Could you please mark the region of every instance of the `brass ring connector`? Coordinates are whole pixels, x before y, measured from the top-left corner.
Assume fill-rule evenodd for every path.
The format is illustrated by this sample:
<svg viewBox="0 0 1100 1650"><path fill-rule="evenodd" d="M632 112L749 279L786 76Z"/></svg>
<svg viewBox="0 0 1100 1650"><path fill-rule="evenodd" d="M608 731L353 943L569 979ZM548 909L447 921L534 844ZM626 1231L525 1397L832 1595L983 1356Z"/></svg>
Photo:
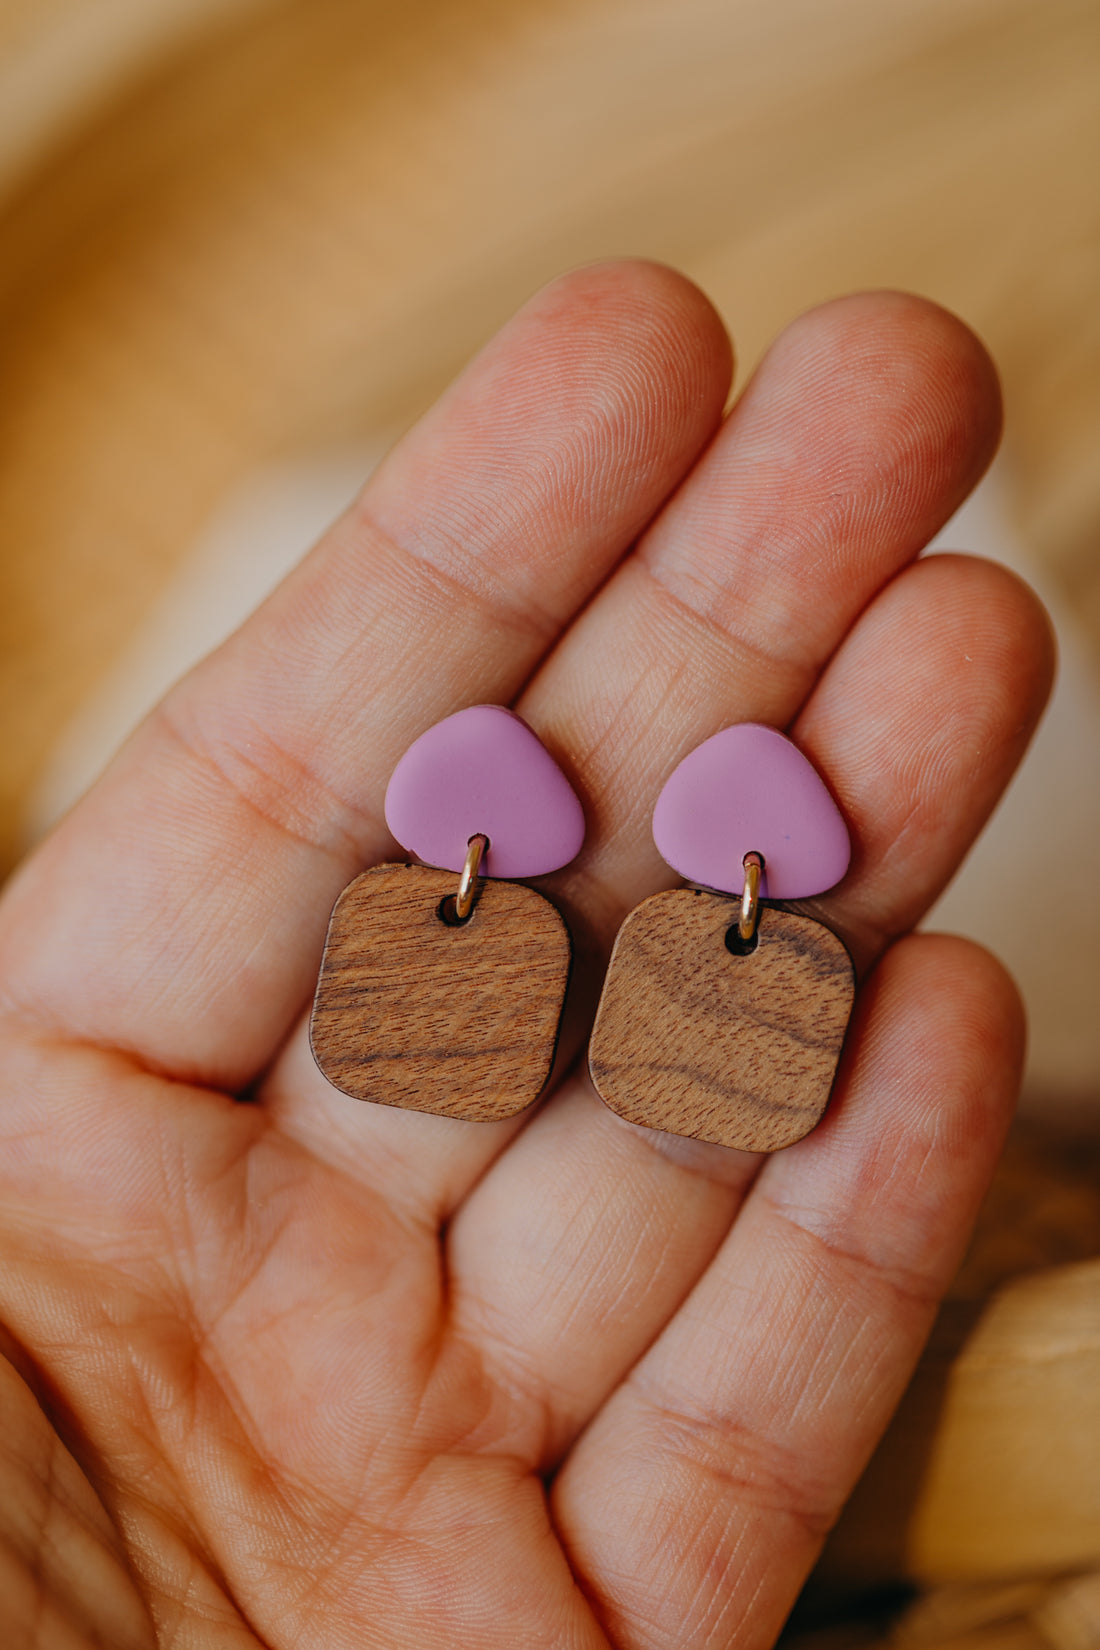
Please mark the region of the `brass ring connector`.
<svg viewBox="0 0 1100 1650"><path fill-rule="evenodd" d="M478 879L484 857L489 847L489 839L484 833L478 833L469 838L467 852L455 898L455 918L460 922L464 922L472 911L476 896Z"/></svg>
<svg viewBox="0 0 1100 1650"><path fill-rule="evenodd" d="M744 856L743 863L745 878L738 925L738 932L742 941L749 942L754 937L759 919L760 887L764 863L761 855L753 850Z"/></svg>

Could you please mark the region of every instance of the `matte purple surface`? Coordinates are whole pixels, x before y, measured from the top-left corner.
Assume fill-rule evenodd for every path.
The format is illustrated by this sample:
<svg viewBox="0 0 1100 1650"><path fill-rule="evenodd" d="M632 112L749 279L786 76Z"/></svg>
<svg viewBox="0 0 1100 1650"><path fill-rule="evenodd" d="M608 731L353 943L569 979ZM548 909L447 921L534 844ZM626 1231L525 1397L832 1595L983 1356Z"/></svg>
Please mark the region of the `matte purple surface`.
<svg viewBox="0 0 1100 1650"><path fill-rule="evenodd" d="M691 882L737 895L744 887L743 857L750 851L758 851L766 861L762 892L773 899L807 898L831 888L845 875L850 857L850 838L840 811L816 770L792 742L771 727L747 723L725 729L698 746L674 770L658 798L653 817L653 839L666 862Z"/></svg>
<svg viewBox="0 0 1100 1650"><path fill-rule="evenodd" d="M398 843L430 865L459 872L463 866L470 837L483 832L491 842L482 873L495 878L532 877L550 872L572 861L582 845L586 826L580 802L559 767L524 722L512 712L499 706L479 705L462 710L431 727L413 743L394 769L385 797L385 818Z"/></svg>

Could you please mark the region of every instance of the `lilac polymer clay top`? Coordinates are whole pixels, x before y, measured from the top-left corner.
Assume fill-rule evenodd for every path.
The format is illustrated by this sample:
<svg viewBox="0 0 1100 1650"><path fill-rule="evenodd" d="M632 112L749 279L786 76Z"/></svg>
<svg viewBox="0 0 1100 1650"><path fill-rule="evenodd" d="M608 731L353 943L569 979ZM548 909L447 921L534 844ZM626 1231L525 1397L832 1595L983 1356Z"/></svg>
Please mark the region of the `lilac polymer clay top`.
<svg viewBox="0 0 1100 1650"><path fill-rule="evenodd" d="M384 801L388 827L401 845L430 865L458 872L463 868L470 836L483 832L490 840L481 873L495 878L534 877L554 870L574 859L584 840L585 824L580 802L561 770L526 724L514 713L500 706L478 705L457 712L427 730L409 748L394 769Z"/></svg>
<svg viewBox="0 0 1100 1650"><path fill-rule="evenodd" d="M675 768L658 798L653 817L653 839L666 862L691 882L738 895L744 888L743 858L750 851L760 852L766 864L761 893L775 899L798 899L824 892L844 877L850 858L850 837L837 805L809 760L783 735L770 727L748 723L729 727L700 744Z"/></svg>

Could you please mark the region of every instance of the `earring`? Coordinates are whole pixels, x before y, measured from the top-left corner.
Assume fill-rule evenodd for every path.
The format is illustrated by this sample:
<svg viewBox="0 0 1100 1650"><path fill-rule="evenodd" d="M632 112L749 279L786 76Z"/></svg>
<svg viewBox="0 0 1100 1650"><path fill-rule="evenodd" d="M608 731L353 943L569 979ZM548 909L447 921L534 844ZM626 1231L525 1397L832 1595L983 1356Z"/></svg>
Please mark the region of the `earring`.
<svg viewBox="0 0 1100 1650"><path fill-rule="evenodd" d="M608 1107L636 1124L756 1152L772 1152L799 1140L821 1120L833 1083L854 996L854 967L839 937L816 920L770 902L811 897L832 887L845 874L851 853L847 828L828 790L805 756L779 732L763 726L743 723L714 735L687 756L669 777L653 813L653 838L666 862L696 886L656 894L630 912L617 937L593 1030L588 1061L596 1088Z"/></svg>
<svg viewBox="0 0 1100 1650"><path fill-rule="evenodd" d="M400 844L427 864L380 864L357 877L341 894L332 912L311 1020L311 1045L318 1068L333 1085L352 1097L468 1120L504 1119L528 1107L544 1086L552 1066L571 963L570 937L559 911L540 893L506 878L541 876L569 862L581 848L585 829L582 807L564 775L525 723L505 708L479 704L448 717L417 738L395 768L384 799L387 824Z"/></svg>

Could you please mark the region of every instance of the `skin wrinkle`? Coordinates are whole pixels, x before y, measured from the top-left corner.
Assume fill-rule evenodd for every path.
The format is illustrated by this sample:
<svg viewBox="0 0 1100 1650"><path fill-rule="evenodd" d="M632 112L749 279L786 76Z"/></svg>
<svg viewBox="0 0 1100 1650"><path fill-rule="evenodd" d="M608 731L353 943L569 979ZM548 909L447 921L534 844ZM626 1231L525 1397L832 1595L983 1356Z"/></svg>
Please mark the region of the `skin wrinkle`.
<svg viewBox="0 0 1100 1650"><path fill-rule="evenodd" d="M400 1185L400 1172L406 1166L397 1151L386 1151L376 1146L372 1159L372 1170L381 1171L380 1178L394 1188L388 1198L388 1210L410 1240L428 1242L439 1238L447 1218L447 1209L442 1203L426 1204L414 1188ZM268 1095L261 1107L280 1137L325 1170L344 1179L347 1185L370 1207L377 1201L374 1180L364 1181L354 1160L350 1157L347 1140L327 1142L324 1138L301 1138L287 1129L283 1121L271 1120L269 1107L274 1096ZM385 1163L379 1164L379 1155L384 1155Z"/></svg>
<svg viewBox="0 0 1100 1650"><path fill-rule="evenodd" d="M157 1646L196 1645L195 1628L199 1622L206 1626L215 1620L208 1587L218 1585L198 1557L188 1552L185 1577L177 1588L170 1590L144 1577L141 1590L150 1616L155 1624ZM231 1644L270 1650L269 1644L250 1631L229 1596L222 1594L223 1608L217 1613L216 1626L231 1630L231 1639L219 1633L218 1650ZM199 1597L195 1578L201 1578L209 1584Z"/></svg>
<svg viewBox="0 0 1100 1650"><path fill-rule="evenodd" d="M131 1063L134 1070L154 1078L171 1082L180 1091L191 1091L207 1101L215 1098L225 1103L228 1093L247 1090L251 1079L243 1078L237 1083L222 1084L217 1074L198 1065L189 1070L160 1061L137 1045L128 1046L117 1036L97 1039L87 1027L79 1029L67 1023L54 1004L16 989L19 975L0 968L0 1018L8 1024L13 1038L19 1040L31 1033L45 1046L66 1051L80 1050L105 1055L115 1055ZM150 931L156 938L156 947L163 956L174 956L177 966L197 955L201 969L211 950L200 933L185 958L177 955L177 941L170 927L162 921L151 929L132 934L119 951L127 947L136 953L143 945L148 952ZM175 974L165 977L158 994L149 1001L153 1010L180 998ZM148 975L148 954L140 957Z"/></svg>
<svg viewBox="0 0 1100 1650"><path fill-rule="evenodd" d="M865 1309L837 1347L824 1340L807 1366L789 1411L789 1427L802 1426L804 1438L811 1438L818 1418L849 1404L853 1410L847 1447L854 1454L865 1433L864 1415L873 1407L891 1414L903 1387L891 1349L877 1330L873 1310ZM922 1338L932 1326L935 1308L915 1309L909 1296L887 1291L893 1298L896 1332ZM835 1481L837 1462L828 1446L822 1448L823 1468L830 1466ZM868 1445L855 1457L860 1468L869 1453ZM844 1493L837 1491L836 1510L843 1504Z"/></svg>
<svg viewBox="0 0 1100 1650"><path fill-rule="evenodd" d="M491 1313L487 1307L470 1299L462 1300L462 1323L451 1323L450 1335L479 1361L485 1371L486 1383L500 1388L507 1402L518 1410L524 1406L535 1411L520 1427L518 1417L503 1430L510 1443L493 1441L487 1446L490 1454L512 1459L522 1472L538 1476L555 1470L558 1459L547 1379L519 1349L493 1332ZM456 1441L455 1448L480 1454L487 1449L483 1418L468 1428ZM531 1440L521 1447L511 1436L519 1429ZM493 1440L500 1424L494 1426L490 1435Z"/></svg>
<svg viewBox="0 0 1100 1650"><path fill-rule="evenodd" d="M192 710L186 701L178 707L173 695L157 709L163 727L200 766L205 766L247 808L290 839L337 859L341 866L358 861L370 850L367 845L392 841L380 809L334 791L330 776L322 777L315 767L275 742L269 729L264 731L265 758L262 764L236 740L229 745L238 772L216 755L213 747L197 730L189 735L183 727L183 714ZM543 646L553 632L550 621L535 620L532 615L515 613L515 621ZM265 790L274 792L274 800L261 800L256 788L241 776L258 776ZM483 605L472 592L461 589L463 599ZM298 798L305 787L309 801L304 806ZM500 616L495 606L490 612L493 622ZM292 806L279 805L284 797L292 800ZM313 821L312 829L302 821Z"/></svg>
<svg viewBox="0 0 1100 1650"><path fill-rule="evenodd" d="M245 1440L243 1449L238 1443L238 1454L248 1457L250 1482L255 1484L262 1478L277 1510L282 1509L282 1523L297 1529L300 1522L303 1501L318 1514L330 1517L335 1514L350 1520L358 1516L351 1511L343 1512L338 1503L327 1504L318 1496L315 1485L295 1478L284 1466L267 1465L259 1442L254 1419L230 1380L218 1376L197 1347L192 1366L194 1371L193 1390L197 1393L203 1384L209 1383L220 1400L221 1413L233 1416L238 1438ZM196 1534L201 1537L201 1573L213 1583L242 1623L250 1618L236 1597L227 1577L213 1559L210 1540L217 1535L219 1526L216 1522L207 1529L191 1527L190 1542ZM295 1569L312 1571L313 1557L308 1557L308 1553L295 1560ZM156 1435L162 1430L155 1413L146 1410L150 1433ZM329 1547L329 1532L326 1528L322 1551ZM380 1539L391 1532L380 1526L377 1532ZM363 1520L358 1517L360 1539L364 1533ZM179 1504L184 1505L187 1497L180 1495ZM264 1522L271 1524L270 1513Z"/></svg>
<svg viewBox="0 0 1100 1650"><path fill-rule="evenodd" d="M644 767L636 761L635 752L665 746L664 727L670 688L687 667L681 666L653 703L644 726L637 727L639 708L635 698L630 702L634 729L613 725L594 743L586 744L581 771L599 774L599 784L588 783L585 790L596 795L622 793L624 804L635 786L623 785L622 774L637 770L639 790ZM607 840L612 857L620 851L622 838L616 817L602 822L597 811L590 834L598 846L586 849L577 868L570 868L553 884L559 891L564 884L577 904L577 887L583 883L587 905L600 896L600 887L593 888L594 880L603 888L602 903L607 904L612 888L608 872L601 869L605 857L598 845L601 836ZM637 901L636 886L615 894L607 919L599 924L602 945L608 947L626 911ZM651 844L647 819L651 798L647 793L637 831L661 879L648 879L647 893L675 880L659 859ZM726 657L726 669L735 676L744 659L735 640L711 631ZM697 625L698 621L675 597L666 597L658 584L657 589L675 619ZM666 771L672 770L683 751L678 747L670 753ZM690 732L679 737L685 749L693 743ZM682 650L675 646L663 650L675 658ZM652 623L653 614L647 614L647 623ZM526 713L526 700L519 707ZM731 664L731 651L737 662ZM613 757L608 763L605 752Z"/></svg>
<svg viewBox="0 0 1100 1650"><path fill-rule="evenodd" d="M714 1617L712 1638L718 1632L724 1619L736 1615L738 1623L751 1621L755 1609L765 1593L767 1582L763 1571L746 1600L738 1606L738 1587L734 1586L723 1586L724 1576L712 1592L711 1607ZM726 1575L737 1573L735 1569L740 1555L734 1544L726 1566ZM729 1642L734 1642L734 1634L730 1633Z"/></svg>
<svg viewBox="0 0 1100 1650"><path fill-rule="evenodd" d="M186 1517L186 1484L166 1454L158 1457L172 1483L174 1492L171 1511L171 1520L176 1534L191 1562L216 1589L243 1622L246 1618L233 1596L233 1591L214 1556L214 1551L192 1518ZM149 1510L158 1521L167 1516L161 1497L156 1504L150 1504ZM155 1416L146 1405L143 1412L151 1430L156 1428ZM135 1382L139 1403L143 1396L140 1380ZM138 1569L140 1577L142 1568L139 1557ZM195 1380L193 1387L197 1390L199 1380Z"/></svg>
<svg viewBox="0 0 1100 1650"><path fill-rule="evenodd" d="M686 1174L743 1194L764 1165L761 1156L726 1148L713 1149L711 1143L668 1134L662 1131L634 1124L625 1119L615 1118L621 1128L635 1131L638 1145L644 1150L660 1157L663 1162L681 1170Z"/></svg>
<svg viewBox="0 0 1100 1650"><path fill-rule="evenodd" d="M484 1425L494 1405L486 1353L475 1345L457 1311L449 1257L449 1244L445 1237L440 1249L440 1291L443 1304L437 1332L433 1339L429 1364L422 1384L415 1422L419 1423L428 1402L429 1393L449 1370L457 1354L461 1354L477 1371L478 1389L481 1399L477 1417L450 1440L449 1449L468 1447ZM527 1393L528 1401L543 1411L540 1422L536 1416L535 1435L543 1440L539 1452L531 1453L529 1458L514 1456L524 1471L531 1471L548 1435L544 1399L537 1389ZM513 1408L518 1390L513 1386L507 1393L506 1408ZM509 1433L516 1424L509 1414ZM510 1446L507 1454L514 1454Z"/></svg>
<svg viewBox="0 0 1100 1650"><path fill-rule="evenodd" d="M784 636L784 652L766 649L760 641L752 638L745 627L732 625L730 618L715 616L704 604L695 602L689 593L693 587L689 580L678 590L668 577L668 571L659 557L641 555L638 559L639 568L647 575L660 599L682 610L694 635L701 621L715 637L726 655L736 661L736 674L747 673L746 665L763 680L778 677L790 679L790 690L769 684L769 690L778 698L801 699L807 690L814 670L822 662L807 655L804 659L795 656L789 645L790 637ZM756 627L767 634L774 634L774 626ZM737 616L742 618L744 609L734 609Z"/></svg>
<svg viewBox="0 0 1100 1650"><path fill-rule="evenodd" d="M35 1587L36 1596L44 1607L46 1582L45 1555L48 1529L53 1511L53 1501L55 1490L55 1479L54 1472L56 1451L60 1446L60 1440L55 1437L47 1442L45 1450L46 1471L33 1515L34 1521L33 1528L37 1533L37 1540L32 1540L29 1557L31 1577Z"/></svg>
<svg viewBox="0 0 1100 1650"><path fill-rule="evenodd" d="M797 560L791 551L824 542L834 543L833 558L840 558L840 547L858 541L860 535L842 531L846 511L866 516L867 538L890 542L881 515L888 506L894 518L912 517L915 497L933 499L942 494L957 437L946 409L947 398L930 400L923 413L915 409L908 394L896 395L898 422L893 434L899 446L884 457L877 443L890 436L880 416L874 424L876 446L846 456L842 483L827 481L814 507L795 518L795 524L807 519L814 526L810 538L792 538L790 524L778 526L784 559ZM730 419L740 421L739 435L745 450L731 487L725 477L719 477L720 520L734 516L747 568L758 565L775 572L777 552L771 550L776 530L774 508L755 515L746 510L746 496L735 480L740 473L752 477L753 496L769 500L785 497L788 471L803 460L797 491L804 498L807 486L806 469L813 475L822 451L831 455L838 450L834 439L821 441L822 430L832 437L834 420L827 417L806 427L805 439L796 441L806 409L829 408L835 386L831 385L815 399L814 391L830 376L813 356L801 363L801 372L788 395L750 431L755 399L764 395L770 369L778 374L797 353L801 334L827 312L818 310L796 323L772 350ZM787 462L769 485L759 459L778 438ZM844 367L859 387L859 368L866 375L874 370L864 351ZM945 517L942 507L913 540L914 551ZM952 495L963 496L974 478L974 472L953 479ZM868 467L881 483L871 499L865 494ZM705 524L694 519L693 541L706 540ZM712 561L721 566L722 539L707 546L715 552ZM849 397L841 396L845 428L849 427ZM991 448L977 455L977 474L985 465ZM850 300L826 307L836 317ZM905 375L908 387L915 375L908 360ZM762 562L755 547L765 547ZM774 594L759 578L756 584ZM928 417L942 407L940 417ZM932 376L926 364L924 378Z"/></svg>
<svg viewBox="0 0 1100 1650"><path fill-rule="evenodd" d="M415 1533L403 1524L396 1505L388 1522L373 1528L372 1533L377 1541L393 1540L416 1561L431 1551L431 1540L427 1534ZM361 1513L347 1514L342 1522L335 1541L326 1545L360 1564L363 1558L363 1534L367 1526ZM428 1473L436 1471L440 1463L440 1457L430 1462L425 1461L420 1469L410 1477L401 1498L401 1504L414 1501L418 1495L431 1493L425 1489L423 1481ZM517 1477L525 1478L530 1475L525 1461L502 1454L495 1458L504 1467L513 1466ZM464 1454L463 1440L459 1439L452 1444L446 1458L448 1465L460 1460ZM389 1554L379 1560L391 1567ZM406 1515L414 1520L418 1514L414 1511ZM364 1479L363 1499L366 1499L367 1487ZM315 1590L311 1584L306 1592ZM296 1566L296 1573L300 1573L300 1566Z"/></svg>
<svg viewBox="0 0 1100 1650"><path fill-rule="evenodd" d="M490 626L503 622L521 634L526 633L535 646L543 651L556 639L564 614L549 608L529 590L523 592L502 582L497 572L491 582L486 581L479 561L470 555L453 567L442 565L428 557L423 548L400 542L387 532L373 511L372 493L368 486L353 505L350 526L361 531L367 542L353 547L357 559L365 560L374 545L383 541L414 574L410 584L428 586L432 598L423 602L441 611L457 598L459 603L485 615ZM530 523L530 510L516 508L514 519L508 523L508 538L525 537ZM483 575L477 580L469 576L475 572Z"/></svg>
<svg viewBox="0 0 1100 1650"><path fill-rule="evenodd" d="M167 965L159 971L159 983L149 989L149 1010L170 1012L191 1001L196 1021L205 1014L218 982L218 963L210 936L200 931L186 953L173 943L171 924L164 922L161 938L150 944L146 936L134 934L128 942L135 954L135 964L148 970L151 962L162 961ZM206 1100L228 1096L247 1098L253 1079L250 1071L231 1073L213 1063L158 1061L147 1052L136 1038L130 1043L118 1038L103 1047L130 1056L138 1069L175 1083L180 1094L200 1095ZM258 957L262 941L258 936L247 953L240 957L236 979L230 982L230 989L246 989L253 959ZM91 1036L78 1034L77 1028L59 1025L55 1028L66 1045L92 1046ZM175 983L181 976L189 979L192 988L186 995ZM227 900L219 907L222 921L236 903ZM239 909L242 919L248 914L248 906L242 901ZM174 914L164 909L162 916Z"/></svg>
<svg viewBox="0 0 1100 1650"><path fill-rule="evenodd" d="M96 1496L95 1505L102 1513L102 1527L95 1528L65 1489L58 1467L67 1459L72 1459L74 1470L81 1470L56 1432L51 1430L47 1410L41 1402L35 1400L35 1408L42 1418L42 1432L35 1434L35 1452L41 1466L37 1494L31 1509L32 1527L37 1530L37 1539L30 1539L29 1551L22 1552L21 1558L27 1563L34 1586L39 1623L52 1619L54 1602L50 1575L63 1576L67 1567L64 1538L67 1522L79 1525L82 1535L104 1547L110 1564L117 1567L118 1573L132 1579L119 1533L113 1525L102 1501ZM77 1617L91 1621L81 1601L70 1594L61 1612L67 1620L74 1621L72 1607L75 1606ZM63 1510L65 1517L57 1531L57 1538L51 1538L50 1531ZM21 1541L20 1546L26 1550L29 1543ZM89 1494L94 1494L89 1483Z"/></svg>
<svg viewBox="0 0 1100 1650"><path fill-rule="evenodd" d="M822 639L831 634L832 624L823 626L819 635L808 635L804 607L793 591L787 601L783 601L783 585L791 567L813 568L816 563L841 564L844 540L859 536L848 531L851 509L849 500L830 500L812 527L796 540L788 536L780 548L774 541L775 524L772 510L765 511L754 534L746 511L739 514L738 556L744 568L752 568L753 578L743 576L735 597L721 584L707 585L700 575L692 576L673 562L662 571L662 582L670 594L678 596L690 610L738 639L746 651L763 651L749 640L750 631L783 636L788 645L797 633L804 642L804 652L792 661L807 674L824 661L832 644ZM658 565L665 561L658 545L643 561ZM715 544L710 558L721 566L725 545ZM828 556L818 554L825 545L831 547ZM766 606L758 597L767 596Z"/></svg>
<svg viewBox="0 0 1100 1650"><path fill-rule="evenodd" d="M513 1386L518 1369L527 1394L537 1397L543 1412L543 1443L531 1456L539 1471L545 1473L555 1469L584 1419L569 1418L563 1425L553 1421L546 1383L536 1379L530 1360L494 1328L494 1316L487 1302L466 1295L462 1302L461 1320L466 1336L475 1327L478 1336L503 1356L489 1361L494 1377L504 1374ZM595 1210L589 1203L583 1216L590 1230L584 1247L588 1248L598 1235L603 1232L610 1209ZM651 1281L661 1275L674 1236L670 1231L655 1255L647 1255L647 1270ZM631 1237L629 1246L632 1253L641 1253L651 1234L640 1229ZM598 1272L589 1281L588 1298L602 1298L603 1292ZM612 1298L603 1307L601 1316L606 1320L614 1320L617 1302ZM613 1233L599 1246L609 1251L616 1246ZM557 1407L563 1405L559 1376ZM541 1301L532 1309L542 1311ZM567 1329L569 1321L567 1313L563 1327ZM579 1211L573 1215L574 1222L580 1218Z"/></svg>
<svg viewBox="0 0 1100 1650"><path fill-rule="evenodd" d="M790 1518L815 1545L829 1532L840 1505L822 1489L803 1481L799 1471L800 1451L792 1450L785 1458L775 1442L745 1427L732 1416L700 1415L658 1401L630 1376L625 1384L645 1411L635 1418L651 1441L655 1457L688 1455L694 1471L701 1471L708 1482L737 1490L737 1499L747 1501L752 1510L777 1511Z"/></svg>
<svg viewBox="0 0 1100 1650"><path fill-rule="evenodd" d="M957 1075L947 1094L935 1062L943 1052L933 1026L923 1046L915 1040L886 1057L879 1028L883 1017L905 1006L904 976L884 978L881 968L865 989L835 1104L818 1133L824 1186L832 1175L847 1171L846 1194L833 1202L834 1216L843 1226L849 1222L848 1206L867 1210L864 1219L876 1236L900 1223L909 1208L927 1204L922 1181L914 1177L911 1153L916 1145L924 1163L930 1138L942 1143L950 1117L955 1133L947 1154L937 1158L941 1183L949 1181L949 1170L969 1158L973 1150L971 1114L983 1125L996 1113L997 1097L987 1092L988 1071L1004 1047L1004 1025L985 1026L971 1017L965 993L973 996L972 983L946 975L933 979L930 1006L956 1015L958 1028L952 1053ZM899 1098L865 1145L854 1172L849 1167L848 1140L861 1115L855 1108L859 1087ZM768 1177L780 1186L800 1183L802 1153L772 1160ZM915 956L942 956L945 944L954 951L956 942L924 934L906 941L911 968ZM890 1123L908 1119L907 1152L899 1158ZM969 948L974 958L995 971L1007 987L1012 985L999 965L976 947ZM899 1204L893 1185L903 1177L910 1191L906 1202ZM891 1219L884 1227L880 1210L889 1209ZM901 1246L910 1245L910 1235L902 1228ZM1017 1062L1023 1052L1018 1044L1010 1052Z"/></svg>
<svg viewBox="0 0 1100 1650"><path fill-rule="evenodd" d="M735 1644L743 1628L751 1623L753 1610L764 1597L767 1587L767 1576L762 1572L755 1584L751 1585L751 1570L747 1571L750 1578L750 1589L747 1597L742 1597L744 1590L743 1580L746 1570L742 1563L742 1547L751 1549L754 1544L753 1535L746 1531L743 1536L734 1538L727 1558L723 1559L720 1540L716 1539L714 1556L708 1571L701 1568L697 1593L700 1598L709 1581L711 1594L710 1607L702 1606L700 1625L705 1625L708 1614L716 1613L716 1628L725 1616L735 1620L737 1625L729 1639L720 1642ZM671 1646L671 1650L680 1650L676 1637L662 1636L662 1640Z"/></svg>

